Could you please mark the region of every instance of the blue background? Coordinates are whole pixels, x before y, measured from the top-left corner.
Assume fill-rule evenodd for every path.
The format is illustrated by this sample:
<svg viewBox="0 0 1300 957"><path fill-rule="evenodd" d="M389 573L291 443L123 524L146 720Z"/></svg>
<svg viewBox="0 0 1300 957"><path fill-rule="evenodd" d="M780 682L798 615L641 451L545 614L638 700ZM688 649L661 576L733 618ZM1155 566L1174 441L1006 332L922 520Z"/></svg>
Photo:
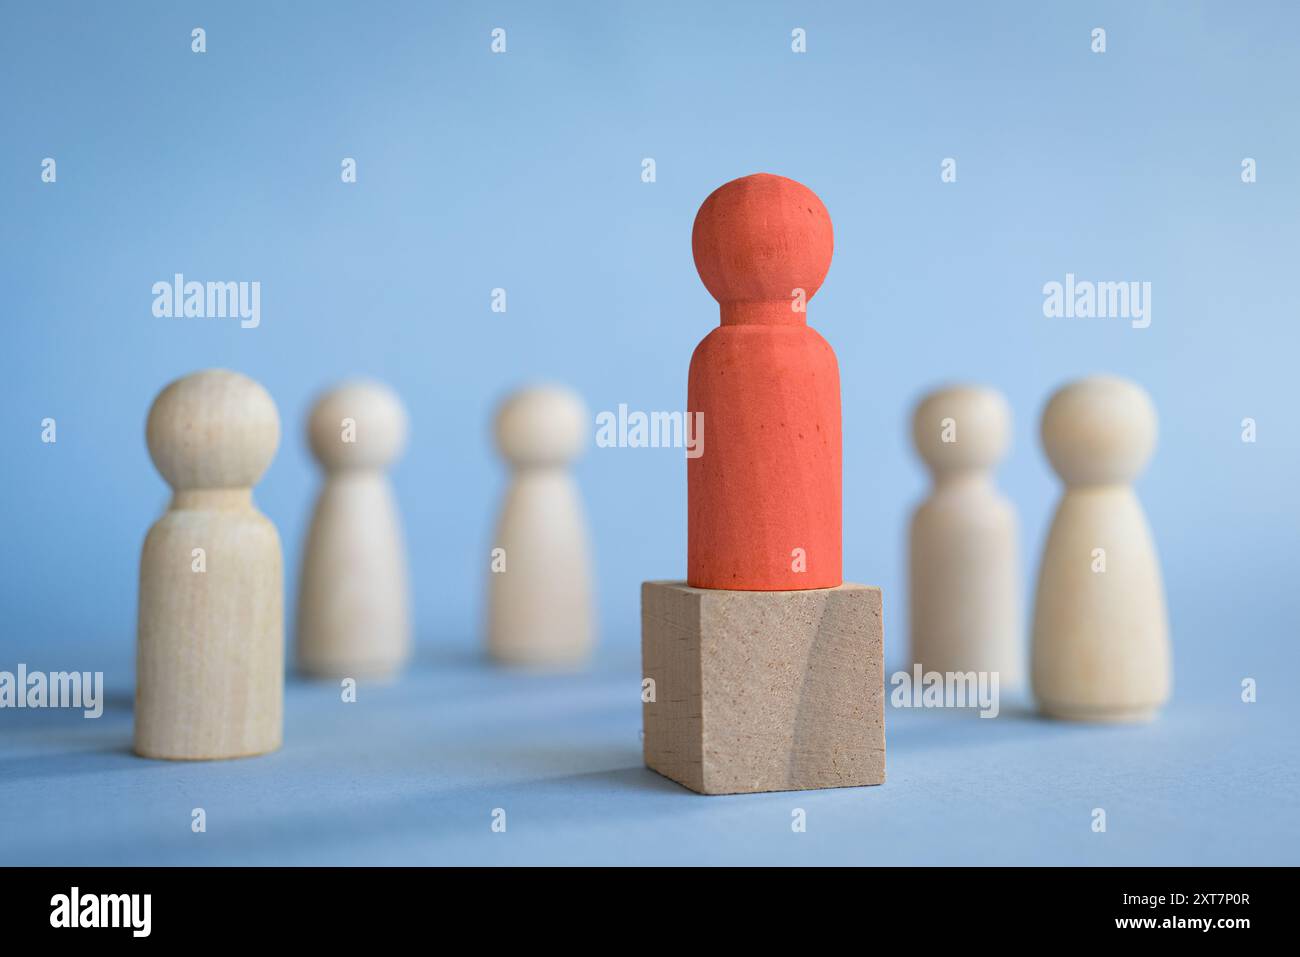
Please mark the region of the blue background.
<svg viewBox="0 0 1300 957"><path fill-rule="evenodd" d="M0 431L4 548L0 552L0 669L105 669L112 699L100 722L55 712L0 712L0 861L693 860L1297 862L1296 644L1300 452L1295 373L1300 294L1300 15L1293 4L415 3L6 3L0 16ZM558 679L496 674L479 660L483 583L504 473L489 440L492 409L508 390L533 380L571 383L593 411L683 409L689 354L718 316L691 263L689 232L699 202L720 183L757 170L795 177L820 195L836 224L836 259L808 317L838 351L843 385L845 577L884 587L889 667L905 660L905 523L928 483L907 439L910 408L923 391L953 379L999 387L1015 410L1015 440L998 482L1020 511L1026 595L1059 488L1036 442L1044 400L1065 379L1102 370L1133 377L1151 392L1161 416L1160 448L1138 487L1163 557L1175 652L1175 700L1160 723L1144 729L1083 730L1038 722L1006 705L1003 719L890 712L890 784L866 791L697 800L639 767L638 583L685 572L685 468L679 450L590 448L577 467L595 545L602 646L590 673ZM285 439L255 496L283 535L291 609L300 549L318 478L302 435L306 410L318 390L355 373L391 382L411 411L411 447L392 473L407 528L419 652L410 677L339 712L334 689L291 684L284 752L251 762L175 768L128 756L138 547L169 494L143 446L144 413L166 381L214 365L258 378L279 403ZM178 271L192 279L261 281L262 324L154 318L151 286ZM1152 324L1044 318L1042 285L1066 276L1152 282ZM241 826L190 835L189 807L224 805ZM1093 806L1128 807L1127 824L1091 834ZM518 806L508 837L487 832L488 808ZM809 834L790 835L788 807L810 808ZM359 183L340 182L342 158L357 158ZM508 53L491 55L489 32L507 29ZM1260 682L1256 705L1238 699L1245 676ZM44 417L58 419L58 443L40 443ZM790 52L792 28L807 29L808 53ZM58 183L41 183L42 158L58 160ZM207 29L207 53L190 52L192 27ZM508 313L490 311L492 288L508 290ZM957 183L939 181L944 157L958 160ZM1246 156L1258 160L1258 183L1240 182ZM1090 52L1093 27L1107 29L1107 52ZM1242 418L1258 421L1258 442L1241 442ZM657 182L641 182L642 158L656 159Z"/></svg>

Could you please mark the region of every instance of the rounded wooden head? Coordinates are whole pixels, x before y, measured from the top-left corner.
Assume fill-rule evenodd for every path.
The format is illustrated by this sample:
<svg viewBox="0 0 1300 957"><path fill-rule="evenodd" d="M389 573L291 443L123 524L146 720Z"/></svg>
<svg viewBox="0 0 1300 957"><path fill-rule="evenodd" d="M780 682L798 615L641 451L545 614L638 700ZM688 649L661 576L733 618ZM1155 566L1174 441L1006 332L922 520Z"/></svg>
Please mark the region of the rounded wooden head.
<svg viewBox="0 0 1300 957"><path fill-rule="evenodd" d="M1052 465L1068 486L1130 483L1142 472L1154 449L1157 433L1157 413L1147 392L1133 382L1113 376L1093 376L1067 384L1052 396L1043 413L1041 432L1044 449Z"/></svg>
<svg viewBox="0 0 1300 957"><path fill-rule="evenodd" d="M401 401L391 389L381 383L365 380L356 380L344 383L320 396L312 407L307 426L308 441L314 456L328 471L354 468L377 469L390 465L404 450L407 433L407 416Z"/></svg>
<svg viewBox="0 0 1300 957"><path fill-rule="evenodd" d="M817 196L807 186L783 177L761 173L727 182L707 197L696 215L692 236L693 255L699 275L713 297L724 306L734 303L783 302L788 308L772 315L782 318L787 311L802 322L804 313L791 311L788 306L798 295L794 290L802 290L803 301L810 300L822 284L830 266L834 247L831 217Z"/></svg>
<svg viewBox="0 0 1300 957"><path fill-rule="evenodd" d="M1003 395L996 390L978 386L955 386L930 393L917 406L913 416L913 438L920 457L935 474L993 467L1005 454L1011 437L1011 411Z"/></svg>
<svg viewBox="0 0 1300 957"><path fill-rule="evenodd" d="M561 465L575 458L585 444L588 424L587 409L579 396L570 389L549 385L524 389L509 396L500 407L496 417L495 430L498 447L505 458L516 467Z"/></svg>
<svg viewBox="0 0 1300 957"><path fill-rule="evenodd" d="M279 415L271 396L259 383L241 374L227 370L217 369L197 372L177 380L165 387L152 404L146 424L146 441L154 463L167 482L177 490L249 488L258 481L274 457L280 437Z"/></svg>

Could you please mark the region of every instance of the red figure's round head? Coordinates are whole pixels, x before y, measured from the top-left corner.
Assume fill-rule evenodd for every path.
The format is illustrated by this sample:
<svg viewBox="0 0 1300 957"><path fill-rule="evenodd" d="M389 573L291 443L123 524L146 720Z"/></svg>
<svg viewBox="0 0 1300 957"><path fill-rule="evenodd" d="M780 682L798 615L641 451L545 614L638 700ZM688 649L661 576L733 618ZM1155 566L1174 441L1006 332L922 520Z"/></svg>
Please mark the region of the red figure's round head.
<svg viewBox="0 0 1300 957"><path fill-rule="evenodd" d="M817 196L803 184L779 176L761 173L743 177L724 184L707 197L696 216L692 236L693 257L701 279L714 298L722 305L723 322L804 322L803 305L817 292L828 271L833 253L833 231L829 214Z"/></svg>

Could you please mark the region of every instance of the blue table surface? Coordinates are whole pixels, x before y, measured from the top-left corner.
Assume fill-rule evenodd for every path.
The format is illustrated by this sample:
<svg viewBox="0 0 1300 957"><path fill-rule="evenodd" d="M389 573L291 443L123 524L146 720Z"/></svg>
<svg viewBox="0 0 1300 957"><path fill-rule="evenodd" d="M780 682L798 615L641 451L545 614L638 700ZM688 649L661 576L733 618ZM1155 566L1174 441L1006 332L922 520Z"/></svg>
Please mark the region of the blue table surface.
<svg viewBox="0 0 1300 957"><path fill-rule="evenodd" d="M544 675L497 670L470 648L421 649L403 677L386 685L360 685L356 703L343 703L337 684L290 679L286 689L285 745L272 755L224 762L177 763L142 760L131 753L131 661L122 648L105 658L106 710L95 721L66 710L4 710L0 718L0 863L21 865L442 864L1167 864L1299 864L1296 709L1289 701L1244 703L1232 686L1181 688L1158 721L1138 727L1075 726L1038 719L1022 699L1003 694L1001 714L990 721L968 711L887 709L887 783L877 787L732 796L698 796L642 767L639 665L634 646L603 649L591 668L581 673ZM195 807L205 810L206 832L190 828ZM494 809L505 811L505 832L492 830ZM1093 831L1096 807L1106 812L1106 831ZM805 811L806 831L792 829L795 808Z"/></svg>

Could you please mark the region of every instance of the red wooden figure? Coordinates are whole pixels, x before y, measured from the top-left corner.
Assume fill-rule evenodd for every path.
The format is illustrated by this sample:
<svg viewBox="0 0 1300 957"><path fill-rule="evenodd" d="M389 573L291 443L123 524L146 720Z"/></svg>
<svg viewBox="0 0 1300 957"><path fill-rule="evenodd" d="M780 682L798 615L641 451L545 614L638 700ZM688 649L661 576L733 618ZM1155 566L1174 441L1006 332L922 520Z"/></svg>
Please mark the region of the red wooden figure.
<svg viewBox="0 0 1300 957"><path fill-rule="evenodd" d="M842 487L840 387L837 361L830 345L806 323L805 307L825 278L834 251L831 217L815 194L800 183L771 174L754 174L722 185L704 201L695 219L691 243L700 278L721 307L721 324L697 346L690 363L687 412L702 412L705 441L701 456L688 459L688 584L701 588L751 590L796 590L834 587L842 584L841 529Z"/></svg>

